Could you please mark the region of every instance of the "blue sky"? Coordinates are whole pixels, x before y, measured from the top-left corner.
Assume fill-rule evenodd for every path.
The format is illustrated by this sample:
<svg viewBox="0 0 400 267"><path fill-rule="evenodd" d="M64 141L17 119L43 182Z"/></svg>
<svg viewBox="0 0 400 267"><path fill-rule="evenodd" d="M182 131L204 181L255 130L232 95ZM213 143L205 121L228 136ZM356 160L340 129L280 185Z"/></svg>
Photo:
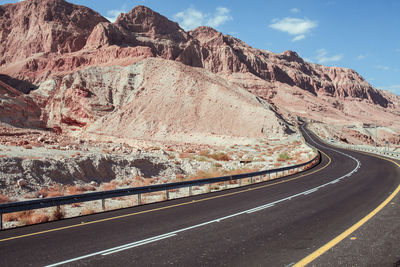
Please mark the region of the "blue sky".
<svg viewBox="0 0 400 267"><path fill-rule="evenodd" d="M188 30L200 25L209 25L226 34L230 34L244 41L254 47L280 53L286 50L296 51L300 56L309 61L329 66L337 66L351 68L357 71L370 83L377 88L389 90L400 95L400 1L396 0L373 1L369 0L360 1L330 0L294 0L268 1L256 0L252 1L220 0L208 1L166 0L119 0L107 1L85 0L70 0L70 2L87 6L97 11L112 21L121 12L127 12L137 5L144 5L179 23L184 29ZM0 4L16 2L12 1L0 0Z"/></svg>

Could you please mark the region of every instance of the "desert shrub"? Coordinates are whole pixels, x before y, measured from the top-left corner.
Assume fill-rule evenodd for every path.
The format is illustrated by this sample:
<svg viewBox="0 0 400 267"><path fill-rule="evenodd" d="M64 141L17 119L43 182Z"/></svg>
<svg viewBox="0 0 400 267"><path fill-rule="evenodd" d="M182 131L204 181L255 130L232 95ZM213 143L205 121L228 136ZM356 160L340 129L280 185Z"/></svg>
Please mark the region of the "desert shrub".
<svg viewBox="0 0 400 267"><path fill-rule="evenodd" d="M201 156L207 157L209 155L209 151L207 150L201 150L199 153L200 157Z"/></svg>
<svg viewBox="0 0 400 267"><path fill-rule="evenodd" d="M50 220L50 216L45 212L43 211L39 211L27 210L29 211L25 211L10 213L4 214L3 219L5 222L17 221L19 226L29 225L34 224L46 222Z"/></svg>
<svg viewBox="0 0 400 267"><path fill-rule="evenodd" d="M202 161L201 162L207 161L207 158L204 156L198 156L200 157L196 157L194 158L198 161Z"/></svg>
<svg viewBox="0 0 400 267"><path fill-rule="evenodd" d="M231 159L231 157L225 153L223 152L217 152L219 153L210 154L208 157L212 158L219 161L230 161Z"/></svg>
<svg viewBox="0 0 400 267"><path fill-rule="evenodd" d="M218 168L223 166L222 165L221 163L220 163L215 163L214 166Z"/></svg>
<svg viewBox="0 0 400 267"><path fill-rule="evenodd" d="M84 193L86 191L84 187L82 186L77 185L73 186L69 186L67 189L69 195L73 195L80 194Z"/></svg>
<svg viewBox="0 0 400 267"><path fill-rule="evenodd" d="M282 161L283 159L283 161L291 159L288 153L286 152L284 152L280 154L278 160Z"/></svg>
<svg viewBox="0 0 400 267"><path fill-rule="evenodd" d="M221 169L223 170L216 169L212 169L208 171L199 170L196 174L192 175L190 178L194 180L197 179L203 179L216 177L225 176L234 175L257 171L257 169L244 168L242 169L235 169L229 170Z"/></svg>
<svg viewBox="0 0 400 267"><path fill-rule="evenodd" d="M46 213L42 212L36 212L32 214L31 215L29 219L28 224L35 224L47 222L50 220L50 216Z"/></svg>
<svg viewBox="0 0 400 267"><path fill-rule="evenodd" d="M179 180L184 180L184 178L185 178L183 174L176 174L176 179Z"/></svg>
<svg viewBox="0 0 400 267"><path fill-rule="evenodd" d="M105 183L102 184L102 190L106 191L108 190L112 190L116 189L117 185L117 181L113 180L111 182Z"/></svg>
<svg viewBox="0 0 400 267"><path fill-rule="evenodd" d="M65 216L65 212L63 208L61 207L59 208L55 207L52 209L51 216L51 220L59 220L64 218Z"/></svg>
<svg viewBox="0 0 400 267"><path fill-rule="evenodd" d="M184 158L189 158L191 155L188 153L183 153L185 152L179 154L179 158L183 159Z"/></svg>

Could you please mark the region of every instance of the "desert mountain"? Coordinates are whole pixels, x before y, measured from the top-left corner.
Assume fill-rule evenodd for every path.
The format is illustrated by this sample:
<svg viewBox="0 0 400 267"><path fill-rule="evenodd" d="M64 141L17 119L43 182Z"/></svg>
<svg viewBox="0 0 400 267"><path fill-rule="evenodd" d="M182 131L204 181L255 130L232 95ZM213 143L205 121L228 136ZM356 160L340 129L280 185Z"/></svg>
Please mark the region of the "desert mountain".
<svg viewBox="0 0 400 267"><path fill-rule="evenodd" d="M393 122L398 118L399 99L374 88L353 70L335 67L328 67L306 62L293 51L286 51L280 54L253 48L237 38L223 34L209 27L200 27L187 33L176 23L144 6L137 6L111 23L91 9L59 0L26 0L17 4L0 5L0 79L22 92L28 93L41 109L43 122L50 127L59 126L63 128L78 127L82 133L98 132L104 134L138 137L148 136L159 139L175 136L179 132L190 132L239 136L255 136L285 132L287 125L283 117L294 122L297 115L332 123L361 123L374 119L374 113L384 117L383 123L399 132ZM247 126L258 124L253 130L244 132L231 123L235 119ZM254 115L245 119L251 109ZM211 117L217 115L220 125ZM156 60L144 60L147 58L159 58ZM262 106L264 114L259 110Z"/></svg>

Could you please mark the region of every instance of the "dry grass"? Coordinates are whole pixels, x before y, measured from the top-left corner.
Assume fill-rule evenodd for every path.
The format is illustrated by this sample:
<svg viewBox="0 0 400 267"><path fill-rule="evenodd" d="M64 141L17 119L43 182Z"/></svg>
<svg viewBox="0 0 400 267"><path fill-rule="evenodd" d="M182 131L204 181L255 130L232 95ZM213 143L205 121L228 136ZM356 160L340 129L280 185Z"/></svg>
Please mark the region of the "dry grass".
<svg viewBox="0 0 400 267"><path fill-rule="evenodd" d="M65 216L65 212L63 208L61 206L59 209L56 207L54 207L51 212L51 220L59 220L64 218Z"/></svg>
<svg viewBox="0 0 400 267"><path fill-rule="evenodd" d="M36 212L32 214L30 218L29 224L35 224L47 222L50 220L50 216L46 213L42 212Z"/></svg>
<svg viewBox="0 0 400 267"><path fill-rule="evenodd" d="M200 156L205 156L205 157L209 155L209 151L207 150L201 150L199 153Z"/></svg>
<svg viewBox="0 0 400 267"><path fill-rule="evenodd" d="M191 157L190 153L182 152L183 153L179 153L179 158L181 158L182 159Z"/></svg>
<svg viewBox="0 0 400 267"><path fill-rule="evenodd" d="M183 178L185 178L183 174L176 174L176 179L181 181L185 179Z"/></svg>
<svg viewBox="0 0 400 267"><path fill-rule="evenodd" d="M223 176L227 176L240 174L258 171L258 169L242 168L244 169L227 170L223 169L223 170L216 169L212 169L208 171L199 170L196 174L192 175L190 178L191 180L202 179L218 177Z"/></svg>
<svg viewBox="0 0 400 267"><path fill-rule="evenodd" d="M107 183L103 183L101 187L102 189L102 190L106 191L108 190L112 190L116 189L118 182L114 180L111 181Z"/></svg>
<svg viewBox="0 0 400 267"><path fill-rule="evenodd" d="M4 203L11 202L11 199L7 196L3 194L0 194L0 203Z"/></svg>
<svg viewBox="0 0 400 267"><path fill-rule="evenodd" d="M96 211L92 208L86 208L81 211L81 215L88 215L96 213Z"/></svg>
<svg viewBox="0 0 400 267"><path fill-rule="evenodd" d="M54 197L63 196L64 194L59 186L53 186L51 187L44 187L38 191L36 191L33 195L34 198L40 198Z"/></svg>
<svg viewBox="0 0 400 267"><path fill-rule="evenodd" d="M5 214L4 213L3 220L7 222L18 221L19 226L28 225L46 222L50 220L50 216L46 213L42 211L38 211L28 210L29 211L24 211Z"/></svg>

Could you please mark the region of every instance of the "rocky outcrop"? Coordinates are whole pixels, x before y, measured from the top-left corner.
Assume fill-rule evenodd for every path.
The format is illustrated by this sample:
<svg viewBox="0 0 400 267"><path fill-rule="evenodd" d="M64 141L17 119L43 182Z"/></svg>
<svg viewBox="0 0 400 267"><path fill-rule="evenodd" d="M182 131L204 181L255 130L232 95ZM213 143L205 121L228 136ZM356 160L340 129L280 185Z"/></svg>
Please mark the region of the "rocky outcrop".
<svg viewBox="0 0 400 267"><path fill-rule="evenodd" d="M387 108L388 100L379 91L375 89L369 84L357 73L350 69L334 67L326 67L316 64L308 63L298 56L296 52L290 51L286 51L280 54L275 54L264 50L254 49L241 41L229 35L224 35L209 27L199 27L189 33L195 38L200 41L203 51L203 66L213 72L226 72L231 73L240 72L244 73L249 72L267 81L284 83L292 86L296 86L317 95L323 94L342 99L348 97L366 99Z"/></svg>
<svg viewBox="0 0 400 267"><path fill-rule="evenodd" d="M45 127L45 123L41 119L41 109L30 97L23 94L17 90L8 85L1 81L0 82L0 122L19 127L25 127L38 128Z"/></svg>
<svg viewBox="0 0 400 267"><path fill-rule="evenodd" d="M208 142L220 136L253 137L280 136L284 134L285 127L271 110L257 100L255 96L243 89L227 82L222 78L203 69L190 67L178 62L154 58L150 58L126 67L92 67L45 83L37 89L36 94L51 92L52 97L45 107L45 113L49 114L48 125L52 127L60 126L64 129L78 129L88 136L96 135L113 136L120 138L136 138L150 140L182 142L184 136L194 142Z"/></svg>
<svg viewBox="0 0 400 267"><path fill-rule="evenodd" d="M122 13L118 18L115 23L101 23L96 26L89 37L85 48L98 48L111 45L136 47L137 46L150 47L154 55L167 59L179 61L187 65L201 67L202 65L200 46L197 41L193 39L190 35L180 28L178 24L169 20L165 17L144 6L137 6L128 13Z"/></svg>
<svg viewBox="0 0 400 267"><path fill-rule="evenodd" d="M0 57L3 63L24 59L38 53L67 53L77 51L81 49L85 46L87 38L98 23L108 21L96 12L86 7L71 4L63 0L26 0L17 3L0 6Z"/></svg>
<svg viewBox="0 0 400 267"><path fill-rule="evenodd" d="M157 69L161 74L166 73L172 77L158 76L154 68L146 68L139 76L143 78L143 90L155 87L154 77L160 78L159 85L163 88L179 88L186 86L203 90L197 83L192 84L184 78L177 80L176 75L187 72L187 76L196 80L215 80L201 85L212 87L226 82L221 88L232 86L243 88L272 103L285 103L284 97L306 98L324 100L315 104L313 100L303 102L305 113L319 113L326 112L333 101L324 99L331 99L342 102L346 100L364 101L385 108L395 109L398 105L399 101L375 89L353 70L335 67L328 67L306 62L293 51L286 51L280 54L253 48L242 41L229 35L225 35L209 27L200 27L187 33L176 23L144 6L137 6L127 13L121 14L115 22L111 23L94 11L82 6L74 5L62 0L26 0L18 3L0 6L0 73L6 74L15 89L30 95L43 110L41 117L50 127L74 127L87 130L95 124L102 130L101 123L110 124L110 134L115 129L116 121L125 121L122 117L111 117L110 112L126 109L131 106L133 110L146 108L120 99L118 95L133 97L131 90L139 90L138 85L124 84L137 75L126 67L136 68L141 61L152 62L149 58L160 58L159 66L175 69L178 74L172 73L167 69ZM350 117L345 113L348 105L336 104L332 113L335 118L340 107L343 117ZM184 69L179 63L192 67L202 68L201 78L193 78L194 71L190 68ZM153 132L138 131L134 136L145 133L156 137L158 130L152 128L142 120L139 124L147 125ZM228 133L214 128L216 121L211 128L203 127L211 132ZM176 116L192 112L184 108L173 106L181 111ZM289 96L281 93L285 88L293 89ZM173 126L177 119L156 117L170 121ZM178 61L177 65L162 62L165 60ZM182 91L186 97L191 98L189 91ZM131 118L127 116L125 123L130 123ZM259 127L255 127L254 137L259 130ZM156 129L169 129L166 125ZM224 122L225 127L235 127ZM154 117L148 116L148 120L152 121ZM155 101L148 96L147 101ZM192 130L201 131L194 126ZM217 101L213 104L223 104ZM166 108L165 113L171 110Z"/></svg>

